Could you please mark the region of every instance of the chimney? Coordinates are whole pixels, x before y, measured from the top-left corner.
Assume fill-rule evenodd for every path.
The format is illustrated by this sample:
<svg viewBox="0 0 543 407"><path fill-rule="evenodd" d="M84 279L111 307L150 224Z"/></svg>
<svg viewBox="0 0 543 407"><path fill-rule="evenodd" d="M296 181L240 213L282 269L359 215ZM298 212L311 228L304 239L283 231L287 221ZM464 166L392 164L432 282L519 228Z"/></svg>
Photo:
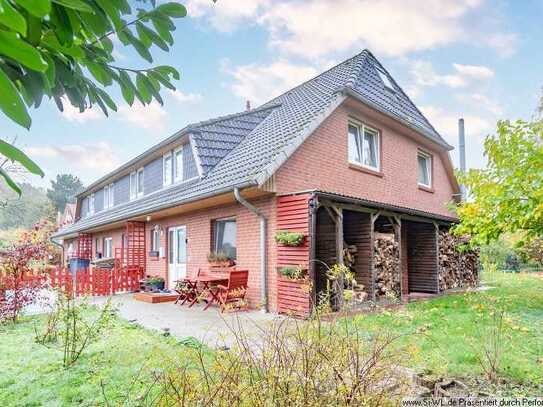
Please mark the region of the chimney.
<svg viewBox="0 0 543 407"><path fill-rule="evenodd" d="M464 119L460 118L458 122L458 126L459 148L459 153L460 169L461 173L465 173L466 171L465 145L465 138ZM460 185L462 201L466 201L466 191L464 185Z"/></svg>
<svg viewBox="0 0 543 407"><path fill-rule="evenodd" d="M246 103L246 110L249 111L251 110L251 107L250 100L247 100Z"/></svg>

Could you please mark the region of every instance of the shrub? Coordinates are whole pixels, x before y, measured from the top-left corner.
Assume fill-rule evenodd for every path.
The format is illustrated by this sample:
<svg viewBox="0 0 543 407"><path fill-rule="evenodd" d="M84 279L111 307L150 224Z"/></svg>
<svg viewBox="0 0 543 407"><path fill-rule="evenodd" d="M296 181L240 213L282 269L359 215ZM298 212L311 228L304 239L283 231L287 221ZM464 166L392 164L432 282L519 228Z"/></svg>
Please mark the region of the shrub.
<svg viewBox="0 0 543 407"><path fill-rule="evenodd" d="M44 285L47 276L41 272L50 255L50 244L48 240L50 235L50 229L46 228L46 224L42 222L36 225L29 231L22 234L19 240L7 249L2 250L0 254L0 322L8 320L15 322L21 312L25 307L38 301L40 292Z"/></svg>
<svg viewBox="0 0 543 407"><path fill-rule="evenodd" d="M143 383L142 388L129 390L124 400L106 400L108 405L137 403L138 405L221 406L377 406L396 405L407 391L409 379L398 366L405 362L409 356L405 350L396 345L398 338L385 333L368 336L345 321L323 324L318 318L308 322L286 319L274 323L262 331L260 336L248 335L241 323L234 322L230 329L235 338L235 344L231 349L219 350L210 354L204 346L193 347L181 358L168 357L164 364L165 369L149 371L142 369L134 379L133 383Z"/></svg>
<svg viewBox="0 0 543 407"><path fill-rule="evenodd" d="M65 294L59 290L55 307L49 315L44 332L41 334L36 333L36 342L48 347L53 347L62 351L63 355L63 364L65 368L72 366L80 357L90 344L100 339L102 332L110 326L116 314L116 309L112 306L110 298L106 303L98 312L97 316L93 318L95 311L95 307L91 306L85 298L79 300L70 295Z"/></svg>
<svg viewBox="0 0 543 407"><path fill-rule="evenodd" d="M275 239L278 243L287 246L300 246L304 242L305 236L303 233L299 232L280 231L276 233Z"/></svg>

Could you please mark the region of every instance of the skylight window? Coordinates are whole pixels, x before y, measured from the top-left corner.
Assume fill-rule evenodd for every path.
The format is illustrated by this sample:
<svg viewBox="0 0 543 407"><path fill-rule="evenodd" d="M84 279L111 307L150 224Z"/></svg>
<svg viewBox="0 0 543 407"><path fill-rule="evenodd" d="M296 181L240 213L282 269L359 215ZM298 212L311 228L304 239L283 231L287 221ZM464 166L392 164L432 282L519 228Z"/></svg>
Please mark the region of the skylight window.
<svg viewBox="0 0 543 407"><path fill-rule="evenodd" d="M395 89L388 75L384 72L379 69L376 69L379 76L386 88L387 88L390 90L395 91Z"/></svg>

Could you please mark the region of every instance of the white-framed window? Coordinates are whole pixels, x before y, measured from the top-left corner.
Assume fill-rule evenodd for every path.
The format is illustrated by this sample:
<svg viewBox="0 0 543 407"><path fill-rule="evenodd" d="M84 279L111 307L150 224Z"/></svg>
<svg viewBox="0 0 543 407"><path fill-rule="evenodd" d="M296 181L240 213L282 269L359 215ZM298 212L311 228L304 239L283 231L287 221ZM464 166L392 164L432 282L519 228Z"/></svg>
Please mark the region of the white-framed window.
<svg viewBox="0 0 543 407"><path fill-rule="evenodd" d="M373 170L379 171L380 167L379 156L380 158L380 135L378 131L363 124L353 122L349 122L348 127L348 150L349 162L355 164L363 166Z"/></svg>
<svg viewBox="0 0 543 407"><path fill-rule="evenodd" d="M114 183L111 183L109 186L109 191L108 189L109 197L109 207L113 207L114 205Z"/></svg>
<svg viewBox="0 0 543 407"><path fill-rule="evenodd" d="M425 187L431 188L432 184L432 156L427 153L422 151L418 151L417 157L418 165L418 184Z"/></svg>
<svg viewBox="0 0 543 407"><path fill-rule="evenodd" d="M130 174L130 200L135 199L143 195L144 189L144 169L143 167L135 171Z"/></svg>
<svg viewBox="0 0 543 407"><path fill-rule="evenodd" d="M171 151L169 152L163 156L163 185L166 186L171 184L172 182L172 155Z"/></svg>
<svg viewBox="0 0 543 407"><path fill-rule="evenodd" d="M184 146L182 146L174 150L174 181L177 182L183 180L184 175L183 172L183 150Z"/></svg>
<svg viewBox="0 0 543 407"><path fill-rule="evenodd" d="M112 258L113 256L113 252L112 239L111 237L107 237L103 239L103 258Z"/></svg>
<svg viewBox="0 0 543 407"><path fill-rule="evenodd" d="M96 194L92 193L89 198L89 215L90 215L94 214L95 210L95 195Z"/></svg>
<svg viewBox="0 0 543 407"><path fill-rule="evenodd" d="M109 186L105 186L103 190L103 208L105 209L109 208Z"/></svg>
<svg viewBox="0 0 543 407"><path fill-rule="evenodd" d="M135 199L137 196L137 180L136 173L135 171L130 174L130 200Z"/></svg>
<svg viewBox="0 0 543 407"><path fill-rule="evenodd" d="M103 193L104 203L103 207L106 209L110 208L114 206L114 185L113 183L104 187Z"/></svg>
<svg viewBox="0 0 543 407"><path fill-rule="evenodd" d="M144 191L144 168L141 168L137 170L137 195L138 197L143 195Z"/></svg>
<svg viewBox="0 0 543 407"><path fill-rule="evenodd" d="M376 68L378 74L381 80L386 88L392 91L395 91L395 89L389 77L385 72L378 68Z"/></svg>

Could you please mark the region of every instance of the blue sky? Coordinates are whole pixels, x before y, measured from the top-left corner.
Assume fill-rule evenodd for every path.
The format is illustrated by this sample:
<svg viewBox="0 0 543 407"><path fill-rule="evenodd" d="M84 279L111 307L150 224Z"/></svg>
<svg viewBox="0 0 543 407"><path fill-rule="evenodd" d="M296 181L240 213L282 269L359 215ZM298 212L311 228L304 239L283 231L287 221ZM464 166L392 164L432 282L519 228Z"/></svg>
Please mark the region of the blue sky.
<svg viewBox="0 0 543 407"><path fill-rule="evenodd" d="M430 0L426 1L406 0L363 1L359 0L219 0L215 5L209 0L189 0L184 2L190 12L187 18L178 20L174 46L168 54L154 47L155 63L175 66L181 73L177 93L165 93L165 105L135 106L130 109L120 99L118 89L110 88L120 108L107 119L95 109L81 114L72 109L60 114L52 103L45 103L37 110L32 110L33 124L29 132L0 116L1 137L10 140L17 135L17 145L25 149L46 171L45 179L27 178L34 184L46 186L57 173L68 172L79 176L86 185L189 123L243 110L248 99L254 107L368 47L374 53L442 135L453 145L457 146L456 123L460 115L466 119L468 167L482 167L484 163L482 143L486 134L493 132L497 118L531 119L537 105L542 84L543 54L541 50L543 1ZM130 48L125 48L116 40L117 65L132 67L147 67Z"/></svg>

